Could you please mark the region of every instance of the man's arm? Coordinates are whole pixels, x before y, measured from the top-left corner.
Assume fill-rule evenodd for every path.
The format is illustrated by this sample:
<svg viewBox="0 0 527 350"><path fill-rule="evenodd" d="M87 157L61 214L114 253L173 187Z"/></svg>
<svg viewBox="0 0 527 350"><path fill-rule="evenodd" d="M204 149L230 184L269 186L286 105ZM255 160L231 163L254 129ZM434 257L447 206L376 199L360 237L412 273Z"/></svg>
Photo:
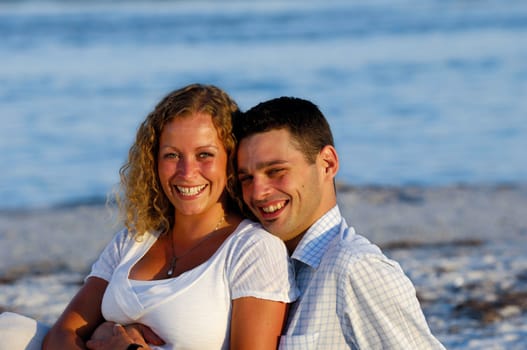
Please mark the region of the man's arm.
<svg viewBox="0 0 527 350"><path fill-rule="evenodd" d="M351 263L348 272L341 275L337 289L337 312L347 342L361 349L375 348L392 349L408 348L417 349L444 349L440 342L432 335L422 311L412 283L404 273L398 264L380 255L367 255Z"/></svg>

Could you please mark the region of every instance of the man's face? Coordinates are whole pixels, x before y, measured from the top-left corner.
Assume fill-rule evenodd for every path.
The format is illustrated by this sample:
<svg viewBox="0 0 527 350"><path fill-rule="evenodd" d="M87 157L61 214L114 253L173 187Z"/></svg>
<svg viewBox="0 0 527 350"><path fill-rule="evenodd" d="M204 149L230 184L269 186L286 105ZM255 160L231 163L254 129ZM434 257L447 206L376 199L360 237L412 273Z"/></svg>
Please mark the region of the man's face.
<svg viewBox="0 0 527 350"><path fill-rule="evenodd" d="M244 201L266 229L286 242L291 240L304 233L326 211L321 209L321 195L325 181L324 176L323 162L319 156L314 164L308 163L304 155L295 144L288 130L280 129L252 135L242 140L239 145L238 156L238 177L241 183Z"/></svg>

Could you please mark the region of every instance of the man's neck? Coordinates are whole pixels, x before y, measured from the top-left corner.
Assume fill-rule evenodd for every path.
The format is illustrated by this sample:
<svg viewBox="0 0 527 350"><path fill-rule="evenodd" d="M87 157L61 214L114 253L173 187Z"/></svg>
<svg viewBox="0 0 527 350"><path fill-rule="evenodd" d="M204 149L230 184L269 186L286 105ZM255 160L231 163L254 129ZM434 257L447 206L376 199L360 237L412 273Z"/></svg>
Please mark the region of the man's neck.
<svg viewBox="0 0 527 350"><path fill-rule="evenodd" d="M302 239L307 231L304 231L304 232L298 235L292 239L287 241L285 241L285 244L289 254L289 256L291 256L298 245L299 243Z"/></svg>
<svg viewBox="0 0 527 350"><path fill-rule="evenodd" d="M284 242L287 248L290 257L293 254L296 248L309 229L319 220L337 205L336 200L335 200L332 206L331 206L319 216L317 220L316 220L308 227L302 232L293 238L289 240Z"/></svg>

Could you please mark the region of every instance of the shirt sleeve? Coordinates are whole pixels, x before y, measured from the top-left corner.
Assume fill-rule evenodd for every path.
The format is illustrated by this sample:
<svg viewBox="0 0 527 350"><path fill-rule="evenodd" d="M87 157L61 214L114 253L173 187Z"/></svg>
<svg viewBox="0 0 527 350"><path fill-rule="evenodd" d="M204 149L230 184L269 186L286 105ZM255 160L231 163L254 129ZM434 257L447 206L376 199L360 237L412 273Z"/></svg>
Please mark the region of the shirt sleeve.
<svg viewBox="0 0 527 350"><path fill-rule="evenodd" d="M85 280L91 277L98 277L109 282L115 269L121 260L124 246L127 240L131 239L126 229L119 231L104 249L92 266L91 271Z"/></svg>
<svg viewBox="0 0 527 350"><path fill-rule="evenodd" d="M365 349L379 348L386 349L398 348L415 349L444 349L440 342L432 335L419 304L413 284L404 273L398 263L376 254L367 254L356 261L347 269L348 273L340 278L337 289L337 313L347 342L352 348Z"/></svg>
<svg viewBox="0 0 527 350"><path fill-rule="evenodd" d="M242 297L253 297L275 301L290 302L296 300L298 293L294 280L294 274L285 245L280 239L272 235L258 226L251 226L248 231L243 232L236 245L234 245L226 269L227 276L233 300Z"/></svg>

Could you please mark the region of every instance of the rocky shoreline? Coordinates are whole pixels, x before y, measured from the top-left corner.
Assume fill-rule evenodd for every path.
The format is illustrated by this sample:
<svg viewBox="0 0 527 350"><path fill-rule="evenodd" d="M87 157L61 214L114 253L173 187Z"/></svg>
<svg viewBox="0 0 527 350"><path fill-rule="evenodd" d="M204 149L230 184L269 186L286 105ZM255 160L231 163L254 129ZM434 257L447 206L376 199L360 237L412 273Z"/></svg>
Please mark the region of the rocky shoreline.
<svg viewBox="0 0 527 350"><path fill-rule="evenodd" d="M524 214L527 203L527 190L525 186L508 186L480 187L458 186L439 188L406 187L402 188L354 187L339 185L339 200L344 217L357 231L382 247L386 255L398 261L413 282L432 330L449 349L524 349L527 336L527 242L527 219ZM0 310L16 311L49 323L53 322L78 288L93 261L119 227L115 223L115 212L100 205L91 204L28 211L0 212L0 251L3 261L0 271Z"/></svg>

